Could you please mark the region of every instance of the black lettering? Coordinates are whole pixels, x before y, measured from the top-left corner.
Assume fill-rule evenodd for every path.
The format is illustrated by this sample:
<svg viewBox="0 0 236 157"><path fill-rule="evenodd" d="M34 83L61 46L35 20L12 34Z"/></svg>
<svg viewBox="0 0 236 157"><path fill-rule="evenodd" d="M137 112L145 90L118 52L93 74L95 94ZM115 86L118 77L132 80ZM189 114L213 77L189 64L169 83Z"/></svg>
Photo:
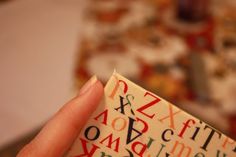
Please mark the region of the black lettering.
<svg viewBox="0 0 236 157"><path fill-rule="evenodd" d="M128 144L133 141L137 138L142 135L142 132L141 132L134 128L134 124L135 120L129 117L129 123L127 137L126 144ZM132 138L132 133L135 132L138 134Z"/></svg>
<svg viewBox="0 0 236 157"><path fill-rule="evenodd" d="M221 136L221 133L217 131L211 127L207 125L206 125L204 129L204 130L209 129L211 130L203 146L201 147L199 148L201 148L206 151L207 151L207 147L209 144L215 133L217 133L220 140Z"/></svg>
<svg viewBox="0 0 236 157"><path fill-rule="evenodd" d="M97 139L98 139L98 138L100 135L100 130L95 126L89 126L85 131L84 136L85 134L85 136L88 140L93 141ZM89 131L94 128L96 132L96 133L92 135L95 137L89 137Z"/></svg>
<svg viewBox="0 0 236 157"><path fill-rule="evenodd" d="M166 129L162 134L162 140L166 142L168 142L172 139L167 139L165 135L166 135L167 131L168 133L169 131L172 136L174 134L173 130L169 129Z"/></svg>

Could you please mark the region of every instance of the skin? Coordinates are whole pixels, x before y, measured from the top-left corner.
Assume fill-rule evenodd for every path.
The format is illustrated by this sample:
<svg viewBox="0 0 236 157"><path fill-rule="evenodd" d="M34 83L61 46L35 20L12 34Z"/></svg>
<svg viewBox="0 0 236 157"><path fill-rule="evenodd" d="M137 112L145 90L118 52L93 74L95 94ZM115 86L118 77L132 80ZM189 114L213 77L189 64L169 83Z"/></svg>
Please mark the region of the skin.
<svg viewBox="0 0 236 157"><path fill-rule="evenodd" d="M18 153L17 157L41 157L45 156L50 157L59 157L63 156L73 143L76 138L85 124L87 120L98 105L103 95L103 86L100 81L96 81L85 93L79 95L64 105L46 124L36 137L28 144Z"/></svg>

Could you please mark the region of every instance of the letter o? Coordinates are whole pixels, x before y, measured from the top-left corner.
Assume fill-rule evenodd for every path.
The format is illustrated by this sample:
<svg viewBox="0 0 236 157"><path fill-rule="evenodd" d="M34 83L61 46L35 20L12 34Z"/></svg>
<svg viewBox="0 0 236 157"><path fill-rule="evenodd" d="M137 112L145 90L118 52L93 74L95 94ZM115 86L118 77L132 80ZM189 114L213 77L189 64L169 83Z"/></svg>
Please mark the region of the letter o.
<svg viewBox="0 0 236 157"><path fill-rule="evenodd" d="M126 127L127 123L125 119L121 117L119 117L115 118L112 122L112 128L117 131L121 131L122 130ZM122 120L123 121L123 125L119 128L115 127L117 126L115 125L118 120Z"/></svg>
<svg viewBox="0 0 236 157"><path fill-rule="evenodd" d="M93 141L99 138L100 134L100 130L95 126L90 126L85 130L85 134L84 132L86 138L91 141ZM94 137L88 137L90 130L92 130L94 128L96 132L94 135Z"/></svg>

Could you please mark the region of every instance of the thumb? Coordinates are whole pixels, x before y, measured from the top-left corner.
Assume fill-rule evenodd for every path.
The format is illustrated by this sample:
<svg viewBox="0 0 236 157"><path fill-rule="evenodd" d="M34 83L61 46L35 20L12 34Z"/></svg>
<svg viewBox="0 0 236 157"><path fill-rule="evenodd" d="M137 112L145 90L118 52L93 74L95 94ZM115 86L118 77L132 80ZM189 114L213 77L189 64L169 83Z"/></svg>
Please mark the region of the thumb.
<svg viewBox="0 0 236 157"><path fill-rule="evenodd" d="M27 145L20 151L17 157L41 157L45 156L50 157L58 157L62 156L71 145L74 141L78 135L80 131L93 111L95 110L99 103L103 95L103 86L100 81L97 80L96 77L92 77L81 89L78 96L70 101L66 104L64 106L59 112L57 112L55 116L50 120L47 123L36 137Z"/></svg>

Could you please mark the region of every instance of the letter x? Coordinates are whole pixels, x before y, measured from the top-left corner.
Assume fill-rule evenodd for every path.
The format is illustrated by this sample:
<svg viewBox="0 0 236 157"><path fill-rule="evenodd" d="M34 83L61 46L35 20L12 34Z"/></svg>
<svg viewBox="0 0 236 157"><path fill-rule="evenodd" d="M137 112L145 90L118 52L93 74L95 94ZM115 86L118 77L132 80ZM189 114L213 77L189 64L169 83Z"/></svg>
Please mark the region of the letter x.
<svg viewBox="0 0 236 157"><path fill-rule="evenodd" d="M180 110L173 112L173 108L172 104L169 103L168 105L169 107L169 115L166 116L158 120L161 122L165 121L164 120L169 118L170 120L170 127L173 129L175 129L174 120L174 116L182 111Z"/></svg>

